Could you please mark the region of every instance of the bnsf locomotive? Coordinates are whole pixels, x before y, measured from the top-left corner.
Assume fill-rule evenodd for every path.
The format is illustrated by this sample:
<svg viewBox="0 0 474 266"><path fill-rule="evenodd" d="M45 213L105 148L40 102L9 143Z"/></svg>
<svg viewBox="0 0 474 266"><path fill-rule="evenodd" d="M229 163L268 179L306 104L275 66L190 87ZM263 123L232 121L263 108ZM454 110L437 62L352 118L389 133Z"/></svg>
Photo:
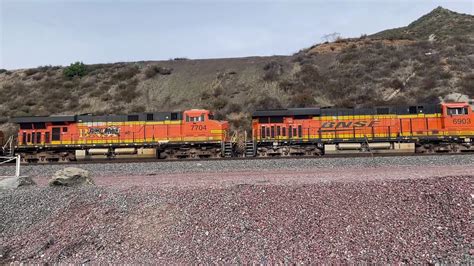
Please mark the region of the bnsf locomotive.
<svg viewBox="0 0 474 266"><path fill-rule="evenodd" d="M258 111L253 114L252 131L254 147L248 144L247 153L251 154L252 148L258 156L314 155L366 152L371 153L395 153L399 152L408 153L460 152L473 151L474 133L474 115L469 103L447 103L445 104L408 106L404 107L387 107L352 109L332 108L302 108Z"/></svg>
<svg viewBox="0 0 474 266"><path fill-rule="evenodd" d="M12 121L19 124L19 129L15 151L26 162L66 161L105 158L128 158L132 157L143 158L202 158L219 157L230 152L223 150L229 138L229 122L215 120L209 111L195 109L182 112L162 112L122 115L105 115L101 116L89 115L30 117L16 117Z"/></svg>
<svg viewBox="0 0 474 266"><path fill-rule="evenodd" d="M230 136L228 122L215 120L211 112L206 110L195 109L182 112L167 112L101 116L89 115L30 117L18 117L11 120L20 125L15 150L25 162L37 162L83 160L101 158L149 158L168 159L191 158L212 158L242 156L252 157L287 156L318 156L326 154L361 153L408 153L463 152L474 151L474 114L468 103L444 103L446 104L352 109L332 108L296 108L272 110L259 110L252 114L252 134L241 141Z"/></svg>

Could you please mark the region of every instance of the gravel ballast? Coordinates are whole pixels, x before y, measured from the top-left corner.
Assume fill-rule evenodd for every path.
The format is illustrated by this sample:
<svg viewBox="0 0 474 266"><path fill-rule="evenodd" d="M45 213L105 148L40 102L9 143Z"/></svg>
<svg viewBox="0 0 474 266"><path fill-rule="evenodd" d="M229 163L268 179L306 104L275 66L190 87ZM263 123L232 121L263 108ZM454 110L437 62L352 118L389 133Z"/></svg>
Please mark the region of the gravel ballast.
<svg viewBox="0 0 474 266"><path fill-rule="evenodd" d="M81 166L90 172L97 186L73 188L46 187L48 174L65 166L27 166L35 173L34 178L39 186L0 192L0 263L16 262L47 263L271 263L367 262L378 263L471 263L473 234L471 219L473 196L473 156L425 156L415 157L261 160L115 164L89 164Z"/></svg>

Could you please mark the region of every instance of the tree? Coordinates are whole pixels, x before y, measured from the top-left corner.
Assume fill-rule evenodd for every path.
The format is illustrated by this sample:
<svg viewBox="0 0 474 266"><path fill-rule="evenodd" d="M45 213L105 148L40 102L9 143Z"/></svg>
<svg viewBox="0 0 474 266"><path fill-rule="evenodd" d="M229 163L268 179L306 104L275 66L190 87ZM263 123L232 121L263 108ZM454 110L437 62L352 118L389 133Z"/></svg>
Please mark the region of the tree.
<svg viewBox="0 0 474 266"><path fill-rule="evenodd" d="M327 42L333 42L341 38L341 34L336 32L334 32L332 33L326 34L321 37L321 38Z"/></svg>
<svg viewBox="0 0 474 266"><path fill-rule="evenodd" d="M76 62L71 64L69 65L71 66L66 67L63 71L64 76L69 77L67 78L72 78L76 76L82 77L86 75L87 70L85 65L81 62Z"/></svg>

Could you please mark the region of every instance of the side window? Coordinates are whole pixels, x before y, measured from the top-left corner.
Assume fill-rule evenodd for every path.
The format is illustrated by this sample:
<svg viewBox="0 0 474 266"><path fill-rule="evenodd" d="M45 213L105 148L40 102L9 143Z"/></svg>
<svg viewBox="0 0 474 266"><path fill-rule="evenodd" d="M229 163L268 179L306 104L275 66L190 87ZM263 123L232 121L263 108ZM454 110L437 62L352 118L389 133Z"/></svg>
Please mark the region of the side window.
<svg viewBox="0 0 474 266"><path fill-rule="evenodd" d="M50 132L45 132L44 139L45 137L45 143L50 143Z"/></svg>
<svg viewBox="0 0 474 266"><path fill-rule="evenodd" d="M171 120L178 120L178 113L171 113Z"/></svg>
<svg viewBox="0 0 474 266"><path fill-rule="evenodd" d="M37 132L36 135L36 143L41 143L41 132Z"/></svg>
<svg viewBox="0 0 474 266"><path fill-rule="evenodd" d="M282 136L286 136L286 127L283 127L282 130Z"/></svg>
<svg viewBox="0 0 474 266"><path fill-rule="evenodd" d="M205 120L205 114L201 114L201 120L199 121L204 122Z"/></svg>
<svg viewBox="0 0 474 266"><path fill-rule="evenodd" d="M186 122L190 122L190 118L189 115L186 115Z"/></svg>
<svg viewBox="0 0 474 266"><path fill-rule="evenodd" d="M128 115L128 121L139 121L139 116L137 115Z"/></svg>
<svg viewBox="0 0 474 266"><path fill-rule="evenodd" d="M279 136L281 135L281 127L279 126L277 126L277 130L276 135Z"/></svg>
<svg viewBox="0 0 474 266"><path fill-rule="evenodd" d="M262 126L261 129L261 138L265 138L266 137L266 133L265 126Z"/></svg>
<svg viewBox="0 0 474 266"><path fill-rule="evenodd" d="M468 108L448 108L447 110L447 114L450 115L467 115L468 113Z"/></svg>
<svg viewBox="0 0 474 266"><path fill-rule="evenodd" d="M61 128L57 127L53 127L55 128L52 128L52 141L59 141L61 140L61 136L60 131Z"/></svg>

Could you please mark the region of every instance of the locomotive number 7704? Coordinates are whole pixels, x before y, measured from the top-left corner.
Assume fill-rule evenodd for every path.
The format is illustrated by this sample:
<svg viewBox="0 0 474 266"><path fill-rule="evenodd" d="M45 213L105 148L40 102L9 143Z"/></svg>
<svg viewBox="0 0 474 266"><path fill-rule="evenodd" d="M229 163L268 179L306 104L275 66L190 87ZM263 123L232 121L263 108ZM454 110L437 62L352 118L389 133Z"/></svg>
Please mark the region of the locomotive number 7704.
<svg viewBox="0 0 474 266"><path fill-rule="evenodd" d="M206 130L206 125L192 125L191 130Z"/></svg>

